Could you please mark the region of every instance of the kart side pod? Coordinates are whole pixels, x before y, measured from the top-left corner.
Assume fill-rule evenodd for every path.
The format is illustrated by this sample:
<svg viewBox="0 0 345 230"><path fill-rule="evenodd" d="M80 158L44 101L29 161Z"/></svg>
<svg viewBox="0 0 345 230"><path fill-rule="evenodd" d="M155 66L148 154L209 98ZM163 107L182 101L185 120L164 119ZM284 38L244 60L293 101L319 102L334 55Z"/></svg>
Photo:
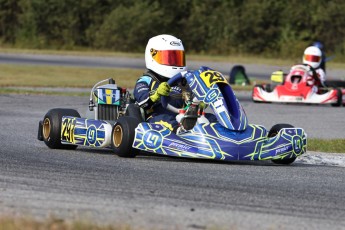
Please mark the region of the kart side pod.
<svg viewBox="0 0 345 230"><path fill-rule="evenodd" d="M62 119L61 132L61 142L64 144L72 144L85 146L100 147L106 147L110 146L111 142L112 125L106 121L90 119L64 116Z"/></svg>
<svg viewBox="0 0 345 230"><path fill-rule="evenodd" d="M75 149L78 145L98 147L106 147L110 146L111 142L112 125L105 121L91 119L81 118L79 113L73 109L56 108L48 111L43 120L39 122L38 131L38 140L44 141L49 148L56 149Z"/></svg>

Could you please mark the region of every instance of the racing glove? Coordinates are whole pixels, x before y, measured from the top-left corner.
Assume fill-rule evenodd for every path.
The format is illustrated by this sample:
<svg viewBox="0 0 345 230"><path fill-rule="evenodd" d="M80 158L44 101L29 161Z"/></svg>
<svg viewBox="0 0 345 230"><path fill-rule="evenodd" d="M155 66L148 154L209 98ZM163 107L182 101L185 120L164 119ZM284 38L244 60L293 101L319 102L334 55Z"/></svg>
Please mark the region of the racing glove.
<svg viewBox="0 0 345 230"><path fill-rule="evenodd" d="M207 105L203 102L201 101L199 104L199 109L203 110L206 109Z"/></svg>
<svg viewBox="0 0 345 230"><path fill-rule="evenodd" d="M150 98L153 102L157 102L160 98L162 96L169 96L169 95L171 88L168 84L167 82L162 82L155 91L150 97Z"/></svg>

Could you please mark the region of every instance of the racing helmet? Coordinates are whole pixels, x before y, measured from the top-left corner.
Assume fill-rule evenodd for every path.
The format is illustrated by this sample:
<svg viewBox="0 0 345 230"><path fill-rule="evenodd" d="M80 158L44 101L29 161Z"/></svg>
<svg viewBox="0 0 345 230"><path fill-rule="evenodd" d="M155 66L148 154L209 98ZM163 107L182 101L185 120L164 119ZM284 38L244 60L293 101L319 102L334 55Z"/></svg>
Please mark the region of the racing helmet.
<svg viewBox="0 0 345 230"><path fill-rule="evenodd" d="M181 40L173 36L164 34L160 35L151 38L148 42L145 52L145 58L146 68L162 76L167 78L171 78L175 75L181 72L186 70L185 51Z"/></svg>
<svg viewBox="0 0 345 230"><path fill-rule="evenodd" d="M307 64L314 68L318 68L319 67L322 60L322 53L320 49L318 47L314 46L311 46L305 49L307 50L304 51L303 60L303 64Z"/></svg>

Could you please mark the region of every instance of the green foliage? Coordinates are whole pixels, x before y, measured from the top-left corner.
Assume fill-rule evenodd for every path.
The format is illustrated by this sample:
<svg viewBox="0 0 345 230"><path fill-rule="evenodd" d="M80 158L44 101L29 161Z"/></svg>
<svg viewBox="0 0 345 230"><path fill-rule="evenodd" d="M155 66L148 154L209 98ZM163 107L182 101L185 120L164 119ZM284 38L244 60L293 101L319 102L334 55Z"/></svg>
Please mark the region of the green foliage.
<svg viewBox="0 0 345 230"><path fill-rule="evenodd" d="M104 21L99 30L96 32L95 43L94 43L97 48L110 49L120 51L143 51L143 44L146 44L149 38L158 34L167 25L163 12L159 9L159 5L156 1L151 4L147 2L137 1L132 6L128 7L121 5L117 7L105 17Z"/></svg>
<svg viewBox="0 0 345 230"><path fill-rule="evenodd" d="M16 39L16 32L18 25L18 17L20 13L21 9L20 8L17 0L0 0L0 37L3 42L11 43L15 43Z"/></svg>
<svg viewBox="0 0 345 230"><path fill-rule="evenodd" d="M85 48L132 52L143 52L148 39L154 35L166 33L174 35L182 39L189 53L201 53L228 55L240 54L263 55L267 57L301 57L305 47L315 40L320 40L325 44L327 54L336 54L337 58L345 56L345 2L341 0L312 0L303 2L296 0L178 0L173 1L157 0L85 0L81 1L67 0L0 0L0 43L25 48L51 48L66 49Z"/></svg>

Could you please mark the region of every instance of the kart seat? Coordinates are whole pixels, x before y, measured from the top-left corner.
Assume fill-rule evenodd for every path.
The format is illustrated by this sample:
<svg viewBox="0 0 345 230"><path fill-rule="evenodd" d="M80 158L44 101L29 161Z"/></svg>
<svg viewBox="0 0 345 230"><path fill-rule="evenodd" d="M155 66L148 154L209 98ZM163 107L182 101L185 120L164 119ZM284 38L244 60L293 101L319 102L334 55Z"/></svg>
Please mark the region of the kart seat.
<svg viewBox="0 0 345 230"><path fill-rule="evenodd" d="M293 84L297 84L301 81L302 77L303 76L298 75L294 75L292 76L291 77L291 83Z"/></svg>

